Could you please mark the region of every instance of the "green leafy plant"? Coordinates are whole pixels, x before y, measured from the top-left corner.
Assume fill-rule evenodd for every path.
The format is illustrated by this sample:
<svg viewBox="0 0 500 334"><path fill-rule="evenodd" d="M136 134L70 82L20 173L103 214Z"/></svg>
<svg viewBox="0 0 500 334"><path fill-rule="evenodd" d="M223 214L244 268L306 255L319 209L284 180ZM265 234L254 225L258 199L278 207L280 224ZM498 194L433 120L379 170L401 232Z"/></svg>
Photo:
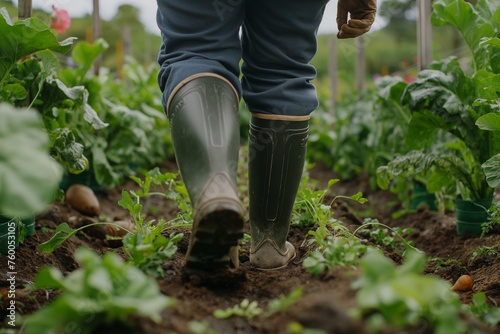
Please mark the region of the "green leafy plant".
<svg viewBox="0 0 500 334"><path fill-rule="evenodd" d="M287 326L287 330L289 333L296 334L326 334L326 332L324 331L319 329L307 328L298 322L292 322Z"/></svg>
<svg viewBox="0 0 500 334"><path fill-rule="evenodd" d="M456 294L452 293L450 284L437 277L420 275L426 264L425 254L414 251L407 251L404 262L399 268L378 249L365 254L360 263L363 273L353 284L353 288L357 290L356 295L357 305L352 311L352 315L358 318L365 317L370 331L377 332L388 325L398 328L417 325L421 321L425 321L437 334L452 333L464 333L468 330L465 322L461 321L459 316L464 310Z"/></svg>
<svg viewBox="0 0 500 334"><path fill-rule="evenodd" d="M460 266L462 265L460 261L456 259L446 259L446 260L440 257L433 257L428 259L429 264L433 264L434 266L434 271L438 271L440 269L444 267L448 267L452 265L456 265Z"/></svg>
<svg viewBox="0 0 500 334"><path fill-rule="evenodd" d="M217 334L217 331L213 329L207 321L199 321L191 320L190 322L189 320L187 327L191 334Z"/></svg>
<svg viewBox="0 0 500 334"><path fill-rule="evenodd" d="M122 198L118 203L120 206L129 211L136 225L136 231L133 233L128 233L123 239L123 248L129 257L130 261L146 273L158 277L163 276L163 262L173 257L177 250L175 244L182 239L183 234L179 234L171 233L169 237L164 236L162 233L169 228L171 229L186 224L185 216L181 212L176 219L169 222L161 218L157 223L154 219L145 222L145 216L141 200L150 196L156 195L179 200L179 203L186 203L186 200L181 201L180 198L187 198L187 192L184 186L178 184L175 180L178 174L172 173L161 174L159 169L155 168L145 174L144 181L136 177L131 178L142 187L137 192L132 190L128 191L122 191ZM158 192L151 192L150 186L155 185L162 185L167 183L169 189ZM174 225L175 220L181 220L181 224Z"/></svg>
<svg viewBox="0 0 500 334"><path fill-rule="evenodd" d="M470 255L469 259L469 263L470 263L479 258L483 258L488 257L496 258L498 255L500 251L500 244L495 245L497 246L481 246L474 250L472 254Z"/></svg>
<svg viewBox="0 0 500 334"><path fill-rule="evenodd" d="M42 121L38 114L31 110L19 109L5 103L0 103L0 145L2 149L0 153L0 175L2 175L2 183L0 187L0 213L11 217L18 216L24 218L44 210L55 196L62 173L62 168L49 156L49 139L44 129Z"/></svg>
<svg viewBox="0 0 500 334"><path fill-rule="evenodd" d="M35 279L35 289L57 289L62 293L51 303L24 319L24 332L29 333L49 333L78 330L82 333L92 333L98 326L119 322L131 325L129 316L135 314L159 322L161 318L160 312L167 307L171 307L176 303L173 298L162 295L156 282L131 264L123 262L116 253L106 253L102 257L88 249L81 248L76 251L75 256L82 266L65 277L59 270L53 267L43 267Z"/></svg>
<svg viewBox="0 0 500 334"><path fill-rule="evenodd" d="M168 122L163 112L160 97L144 99L146 90L153 97L153 89L157 93L157 83L152 80L154 68L148 69L148 81L141 80L141 85L134 86L135 82L119 81L109 74L102 74L99 78L90 71L96 58L109 47L104 40L99 39L91 44L83 41L76 43L71 53L71 59L79 66L73 67L61 67L57 58L51 50L62 52L68 50L73 39L58 43L51 31L33 28L44 26L44 22L36 21L36 26L32 27L33 21L24 21L29 28L21 30L16 22L8 31L15 29L10 39L14 42L5 49L10 64L0 84L0 101L5 101L18 106L27 106L37 109L42 115L46 129L51 139L51 154L66 170L65 178L75 179L94 188L111 187L123 181L126 176L133 175L140 169L149 169L160 161L165 161L172 153L172 147L170 143ZM17 41L37 39L36 48L20 45ZM31 57L18 61L28 52L37 52ZM141 69L136 63L135 72L127 71L132 74L140 73ZM138 108L134 109L123 105L123 101ZM18 55L16 47L25 52ZM11 57L10 53L17 55L18 59ZM137 94L133 93L131 87L135 87ZM73 175L81 173L85 174L77 177ZM61 185L66 187L70 180ZM20 33L28 36L19 37ZM115 87L112 91L109 87Z"/></svg>
<svg viewBox="0 0 500 334"><path fill-rule="evenodd" d="M268 304L268 308L266 312L265 311L265 316L268 317L276 313L285 311L299 300L302 295L303 289L302 287L299 287L290 292L290 294L286 295L282 295L275 299L270 300Z"/></svg>
<svg viewBox="0 0 500 334"><path fill-rule="evenodd" d="M489 220L486 222L482 224L482 235L485 235L491 232L495 227L499 227L500 225L500 203L496 202L490 208L488 214L489 212Z"/></svg>
<svg viewBox="0 0 500 334"><path fill-rule="evenodd" d="M320 190L314 190L304 185L299 191L297 197L294 209L294 220L296 224L308 226L315 226L316 228L308 231L308 236L312 237L307 242L315 247L314 251L305 259L303 265L310 272L315 275L321 274L325 269L330 268L336 265L351 265L355 264L360 255L366 252L367 248L360 239L351 234L348 229L333 217L332 204L340 198L352 200L362 204L367 201L360 193L350 196L337 195L328 204L324 204L325 198L330 189L339 179L333 179L328 182L326 189Z"/></svg>
<svg viewBox="0 0 500 334"><path fill-rule="evenodd" d="M282 295L275 299L270 300L268 304L267 311L259 307L258 302L254 301L251 302L246 298L241 301L240 304L237 304L232 307L222 310L223 309L218 309L213 312L214 317L221 319L225 319L234 316L250 319L254 317L263 314L266 318L276 313L285 311L299 300L302 295L303 288L300 287L295 289L287 295Z"/></svg>
<svg viewBox="0 0 500 334"><path fill-rule="evenodd" d="M336 266L356 266L359 262L360 257L368 251L369 247L360 239L352 235L339 235L335 236L328 236L320 242L325 245L319 249L314 250L303 262L303 266L313 275L321 275L326 269L330 269Z"/></svg>
<svg viewBox="0 0 500 334"><path fill-rule="evenodd" d="M79 232L85 229L93 226L102 225L110 225L119 229L123 229L127 232L130 232L122 226L115 224L111 222L100 222L88 224L75 229L72 228L65 222L58 225L55 230L50 230L55 234L48 240L43 242L39 245L39 249L46 253L51 253L69 238L73 237Z"/></svg>
<svg viewBox="0 0 500 334"><path fill-rule="evenodd" d="M486 296L484 292L474 293L473 299L473 303L470 307L470 311L478 318L482 320L486 325L493 327L500 323L500 307L491 307L488 305Z"/></svg>
<svg viewBox="0 0 500 334"><path fill-rule="evenodd" d="M404 228L397 227L391 228L382 226L377 220L365 219L365 224L355 232L361 236L368 238L376 244L390 249L402 254L405 252L409 245L413 246L412 243L405 240L404 237L412 233L412 228Z"/></svg>
<svg viewBox="0 0 500 334"><path fill-rule="evenodd" d="M472 73L465 72L455 58L450 58L431 64L429 69L421 71L416 81L407 86L402 97L402 104L413 111L406 139L410 149L421 149L432 146L441 130L453 135L456 141L445 144L451 152L447 154L419 151L399 158L401 163L405 163L410 170L425 176L430 172L436 183L446 184L450 178L456 183L456 192L465 200L478 200L491 197L494 189L489 185L500 182L499 173L490 172L487 180L485 173L489 162L495 167L500 151L500 137L498 132L482 130L476 123L482 117L498 111L499 71L498 61L500 54L500 31L496 23L500 10L486 0L480 0L475 7L463 0L440 0L433 3L434 12L431 19L435 25L452 25L461 33L473 55ZM382 180L381 186L387 186L389 180L396 176L398 171L391 173L386 167L378 170L377 176Z"/></svg>
<svg viewBox="0 0 500 334"><path fill-rule="evenodd" d="M263 313L263 311L258 305L258 301L253 301L251 302L246 298L241 301L241 303L233 306L224 310L218 309L213 312L214 317L221 319L225 319L233 316L237 316L250 319Z"/></svg>
<svg viewBox="0 0 500 334"><path fill-rule="evenodd" d="M178 200L181 206L187 208L188 195L184 185L175 181L177 174L173 173L162 174L157 167L146 173L144 179L133 176L131 177L141 188L136 191L122 191L122 199L117 203L130 212L136 226L132 232L112 222L99 222L90 224L74 229L66 223L59 224L50 239L40 244L40 249L45 252L51 252L69 238L74 236L79 232L87 228L98 225L109 225L126 230L126 235L122 238L123 248L128 257L128 261L132 263L147 274L156 277L162 277L164 273L163 266L164 261L173 258L177 251L175 244L182 240L183 233L172 233L168 236L162 235L164 231L186 225L191 214L183 211L179 213L177 218L169 221L163 219L146 221L141 200L153 196L161 196L172 199ZM165 189L161 187L161 191L152 191L152 185L160 186L165 184L169 185Z"/></svg>
<svg viewBox="0 0 500 334"><path fill-rule="evenodd" d="M8 13L5 8L0 8L0 31L2 31L2 38L0 42L0 88L8 90L16 95L23 90L21 86L13 84L7 87L2 86L3 82L17 61L38 51L48 49L63 53L66 53L70 48L74 38L70 38L58 43L55 35L45 23L36 18L31 18L24 20L19 20L13 24Z"/></svg>

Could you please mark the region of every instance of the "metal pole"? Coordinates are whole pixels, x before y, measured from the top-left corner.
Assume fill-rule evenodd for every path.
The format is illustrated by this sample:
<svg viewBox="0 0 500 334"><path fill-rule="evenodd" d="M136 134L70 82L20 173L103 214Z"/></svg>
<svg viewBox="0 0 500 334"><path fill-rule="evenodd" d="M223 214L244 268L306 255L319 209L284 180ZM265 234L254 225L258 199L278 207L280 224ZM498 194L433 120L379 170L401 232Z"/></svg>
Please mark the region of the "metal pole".
<svg viewBox="0 0 500 334"><path fill-rule="evenodd" d="M417 32L418 54L418 69L422 70L428 67L432 61L432 37L431 22L430 18L432 11L432 7L431 0L417 0L418 11Z"/></svg>

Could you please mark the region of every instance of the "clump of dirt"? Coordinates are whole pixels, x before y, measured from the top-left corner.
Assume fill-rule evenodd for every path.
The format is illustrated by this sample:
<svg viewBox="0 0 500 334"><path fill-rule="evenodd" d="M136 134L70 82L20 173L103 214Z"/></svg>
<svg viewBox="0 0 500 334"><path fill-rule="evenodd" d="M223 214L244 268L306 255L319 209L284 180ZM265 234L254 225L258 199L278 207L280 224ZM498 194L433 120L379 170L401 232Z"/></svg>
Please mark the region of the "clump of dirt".
<svg viewBox="0 0 500 334"><path fill-rule="evenodd" d="M349 310L356 305L355 292L351 286L360 271L352 268L337 267L318 277L312 275L304 269L302 263L310 250L304 241L307 235L307 231L293 225L290 230L289 239L296 247L298 253L296 258L286 269L279 271L257 271L249 265L248 244L241 244L240 261L242 265L228 276L204 277L183 271L184 257L187 249L190 231L184 229L184 238L178 245L178 251L174 259L164 264L165 276L157 280L163 294L176 298L176 307L164 310L161 322L157 324L148 319L131 316L132 328L117 324L99 328L98 333L193 333L188 325L194 321L206 324L217 333L290 333L290 326L319 329L327 333L367 333L364 321L354 321L348 314ZM426 274L439 276L452 283L462 274L469 274L475 281L472 291L458 293L463 303L471 303L473 294L480 291L485 292L490 306L500 306L500 261L498 256L471 257L475 250L483 245L491 247L500 245L500 236L498 232L484 237L458 236L455 231L453 213L437 214L424 208L394 220L391 214L400 209L394 195L388 192L371 189L366 177L335 184L332 189L335 194L349 196L361 191L369 201L361 206L348 201L338 200L333 207L335 216L348 226L356 228L363 223L360 212L370 212L370 216L391 227L411 228L413 232L407 238L419 249L425 252L430 260L426 269ZM56 267L64 273L69 273L79 267L73 256L76 249L82 246L88 247L101 254L112 251L124 256L120 248L113 248L105 241L81 232L50 254L39 251L38 245L52 236L54 227L63 222L75 227L80 226L88 218L62 203L55 203L46 213L36 218L36 235L27 238L16 250L17 292L16 301L20 314L29 314L47 304L58 295L53 291L42 291L32 292L27 289L42 266L48 265ZM269 301L289 294L297 288L303 289L301 299L285 311L266 316L262 314L249 319L238 317L219 319L213 316L215 310L228 308L239 304L245 299L258 302L259 307L266 311ZM133 189L135 184L128 182L122 186L97 193L102 213L114 221L130 219L127 212L117 205L123 189ZM177 211L175 203L155 198L151 218L174 218ZM319 180L318 187L324 187L327 181L336 176L324 166L319 165L310 172L310 178ZM400 254L387 251L387 255L397 263L402 261ZM430 333L429 329L407 328L408 333ZM500 328L483 328L483 333L500 333ZM0 273L8 272L3 256L0 265ZM0 284L3 296L6 288L3 278ZM0 313L3 318L6 314L4 304ZM386 333L398 333L396 329ZM5 322L1 327L8 327Z"/></svg>

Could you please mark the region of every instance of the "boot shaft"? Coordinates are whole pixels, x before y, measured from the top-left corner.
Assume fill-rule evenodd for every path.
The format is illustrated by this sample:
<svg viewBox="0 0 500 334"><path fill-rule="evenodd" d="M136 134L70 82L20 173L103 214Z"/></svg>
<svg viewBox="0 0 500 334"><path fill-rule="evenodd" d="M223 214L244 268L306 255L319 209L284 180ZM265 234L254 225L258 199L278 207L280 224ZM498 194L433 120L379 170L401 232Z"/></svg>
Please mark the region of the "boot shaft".
<svg viewBox="0 0 500 334"><path fill-rule="evenodd" d="M276 248L281 251L286 251L285 244L288 232L293 207L302 176L305 159L308 134L308 120L291 120L265 119L252 116L249 135L249 186L250 208L249 212L252 237L252 249L256 249L267 240L275 244Z"/></svg>
<svg viewBox="0 0 500 334"><path fill-rule="evenodd" d="M209 76L204 76L192 80L181 87L175 94L171 101L169 111L169 117L175 154L180 171L194 206L200 198L204 188L210 180L219 183L221 188L226 188L225 182L230 181L235 186L239 147L239 122L238 118L239 102L234 90L227 82L217 77Z"/></svg>

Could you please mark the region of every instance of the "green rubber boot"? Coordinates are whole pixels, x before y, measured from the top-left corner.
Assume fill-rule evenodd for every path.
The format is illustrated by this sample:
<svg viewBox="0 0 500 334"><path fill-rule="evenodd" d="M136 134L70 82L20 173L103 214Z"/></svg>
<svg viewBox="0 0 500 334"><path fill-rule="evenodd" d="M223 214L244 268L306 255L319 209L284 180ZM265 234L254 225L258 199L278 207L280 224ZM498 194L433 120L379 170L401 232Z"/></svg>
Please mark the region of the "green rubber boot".
<svg viewBox="0 0 500 334"><path fill-rule="evenodd" d="M244 210L236 191L236 175L239 147L238 96L232 86L224 78L211 74L195 76L174 92L170 102L168 111L175 154L180 173L185 184L194 208L192 232L186 258L186 268L209 270L226 267L231 262L234 267L238 266L237 246L239 239L243 237L244 217Z"/></svg>
<svg viewBox="0 0 500 334"><path fill-rule="evenodd" d="M249 145L249 196L250 204L249 213L251 233L250 263L258 269L266 270L279 269L284 267L295 258L296 254L294 247L287 240L292 211L302 175L305 158L308 133L308 116L301 117L257 114L253 114L250 122Z"/></svg>

